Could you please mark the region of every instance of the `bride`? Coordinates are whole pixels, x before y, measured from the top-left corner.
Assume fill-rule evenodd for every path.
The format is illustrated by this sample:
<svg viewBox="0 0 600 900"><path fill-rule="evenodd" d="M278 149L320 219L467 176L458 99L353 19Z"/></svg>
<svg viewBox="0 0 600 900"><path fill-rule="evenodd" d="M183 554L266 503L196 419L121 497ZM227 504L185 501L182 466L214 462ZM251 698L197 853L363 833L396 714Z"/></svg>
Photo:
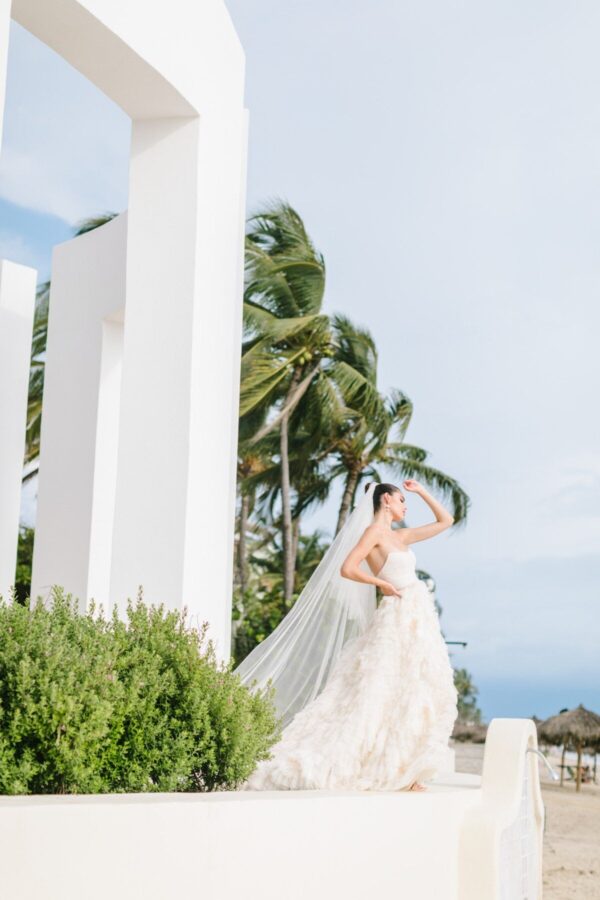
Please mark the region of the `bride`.
<svg viewBox="0 0 600 900"><path fill-rule="evenodd" d="M275 689L275 702L283 727L280 739L243 785L242 790L328 789L389 790L427 790L423 782L434 777L444 764L448 743L458 712L453 673L432 595L416 572L416 558L410 545L437 535L452 526L454 518L415 479L403 481L403 490L420 495L433 511L437 521L418 527L392 528L406 517L406 498L397 485L369 483L363 497L327 551L293 607L269 637L259 644L235 670L246 685L263 688L270 683ZM376 607L377 586L384 596Z"/></svg>

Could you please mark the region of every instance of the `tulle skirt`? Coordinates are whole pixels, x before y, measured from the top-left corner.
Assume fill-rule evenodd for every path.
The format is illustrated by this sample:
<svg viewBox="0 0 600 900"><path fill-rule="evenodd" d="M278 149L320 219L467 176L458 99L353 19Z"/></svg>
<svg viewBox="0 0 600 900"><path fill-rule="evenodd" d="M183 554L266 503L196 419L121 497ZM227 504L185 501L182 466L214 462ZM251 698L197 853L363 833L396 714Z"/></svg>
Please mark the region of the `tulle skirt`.
<svg viewBox="0 0 600 900"><path fill-rule="evenodd" d="M433 598L423 582L416 580L402 588L402 597L383 597L365 632L346 644L322 692L296 715L283 732L280 740L271 750L271 758L262 761L240 789L251 790L343 789L348 790L407 790L412 783L433 778L446 762L448 744L458 712L453 673Z"/></svg>

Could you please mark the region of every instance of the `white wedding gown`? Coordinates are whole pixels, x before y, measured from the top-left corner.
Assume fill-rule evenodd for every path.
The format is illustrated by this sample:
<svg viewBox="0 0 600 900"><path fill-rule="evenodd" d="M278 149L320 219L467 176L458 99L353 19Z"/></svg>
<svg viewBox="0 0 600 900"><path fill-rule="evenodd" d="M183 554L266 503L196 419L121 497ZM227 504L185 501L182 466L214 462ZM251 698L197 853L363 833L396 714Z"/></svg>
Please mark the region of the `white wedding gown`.
<svg viewBox="0 0 600 900"><path fill-rule="evenodd" d="M280 740L271 750L271 758L260 762L241 790L327 789L390 790L408 789L413 782L431 780L444 764L449 740L458 712L453 673L432 595L416 574L414 551L391 551L379 575L402 590L402 597L384 596L365 631L345 645L322 692L295 715L283 732Z"/></svg>

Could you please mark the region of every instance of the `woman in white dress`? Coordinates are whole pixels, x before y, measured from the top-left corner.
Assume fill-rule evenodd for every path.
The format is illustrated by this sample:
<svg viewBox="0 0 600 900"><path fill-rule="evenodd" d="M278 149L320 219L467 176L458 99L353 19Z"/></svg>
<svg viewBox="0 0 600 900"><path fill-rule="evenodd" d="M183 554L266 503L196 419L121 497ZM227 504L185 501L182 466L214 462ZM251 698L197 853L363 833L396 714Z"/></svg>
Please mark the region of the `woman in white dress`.
<svg viewBox="0 0 600 900"><path fill-rule="evenodd" d="M402 487L421 496L434 512L437 521L422 526L393 529L391 524L404 520L407 505L403 492L393 484L368 484L367 497L354 514L355 523L346 525L328 552L341 577L342 588L332 589L335 580L324 559L296 604L299 609L276 628L269 646L256 648L238 669L248 683L258 672L280 687L280 700L293 696L295 702L287 707L290 720L268 759L262 760L241 789L248 790L322 789L397 790L427 790L422 782L433 778L443 765L458 709L453 673L432 595L415 571L416 559L410 545L432 537L449 528L455 519L415 480L405 480ZM364 621L361 608L351 606L352 582L373 592L377 586L383 594L381 602ZM301 685L309 684L312 693L298 691L298 672L302 673ZM306 626L320 614L317 629ZM290 671L285 664L291 665L295 685L290 689ZM311 673L327 671L320 681ZM344 610L340 620L333 615L333 610ZM339 567L339 549L346 551ZM348 538L354 538L349 550Z"/></svg>

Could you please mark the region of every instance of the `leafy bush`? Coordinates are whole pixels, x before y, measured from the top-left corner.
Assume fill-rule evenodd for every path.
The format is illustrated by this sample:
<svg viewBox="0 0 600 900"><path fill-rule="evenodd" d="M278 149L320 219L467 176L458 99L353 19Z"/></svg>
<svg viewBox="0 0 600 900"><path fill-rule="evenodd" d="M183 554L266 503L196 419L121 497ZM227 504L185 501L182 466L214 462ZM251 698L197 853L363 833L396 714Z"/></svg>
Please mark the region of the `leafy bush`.
<svg viewBox="0 0 600 900"><path fill-rule="evenodd" d="M232 663L217 663L212 641L206 641L207 622L200 630L187 627L185 613L143 605L141 591L135 605L129 600L126 622L120 620L115 609L108 619L92 604L86 614L79 613L76 600L59 588L53 588L50 605L7 603L0 596L0 794L195 791L235 788L246 779L279 736L279 727L270 691L251 693L231 671Z"/></svg>

